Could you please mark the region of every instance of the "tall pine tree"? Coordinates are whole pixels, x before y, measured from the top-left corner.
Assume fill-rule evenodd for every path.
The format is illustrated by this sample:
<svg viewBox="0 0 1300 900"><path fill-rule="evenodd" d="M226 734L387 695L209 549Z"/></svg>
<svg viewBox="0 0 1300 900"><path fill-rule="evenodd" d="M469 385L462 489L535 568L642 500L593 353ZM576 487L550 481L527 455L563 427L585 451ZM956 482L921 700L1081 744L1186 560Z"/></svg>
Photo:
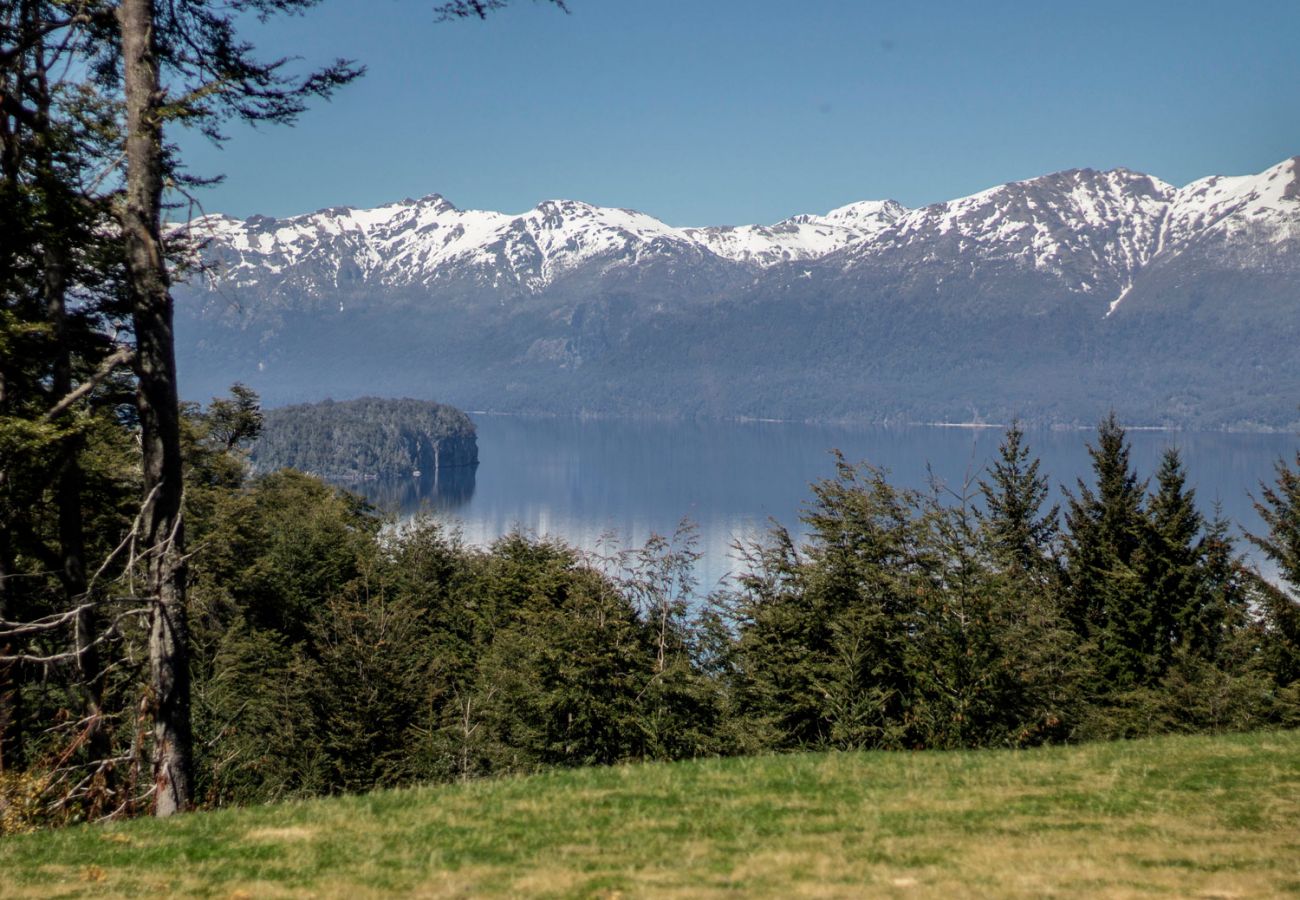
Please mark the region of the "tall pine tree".
<svg viewBox="0 0 1300 900"><path fill-rule="evenodd" d="M1261 580L1260 593L1269 627L1265 651L1268 667L1281 687L1293 687L1300 684L1300 594L1300 454L1297 454L1295 469L1280 460L1276 467L1277 477L1272 485L1261 485L1261 494L1255 505L1268 530L1266 535L1250 535L1250 540L1276 568L1279 575L1289 587L1287 591L1265 580Z"/></svg>
<svg viewBox="0 0 1300 900"><path fill-rule="evenodd" d="M1059 530L1059 505L1043 510L1051 491L1048 479L1040 473L1040 460L1030 454L1022 428L1013 421L1000 444L998 457L991 466L986 479L978 483L985 503L983 522L991 552L1000 564L1013 572L1041 577L1053 570L1053 545Z"/></svg>
<svg viewBox="0 0 1300 900"><path fill-rule="evenodd" d="M1102 679L1095 687L1102 693L1134 687L1148 681L1150 665L1147 653L1153 622L1142 574L1147 525L1144 503L1146 485L1130 467L1130 449L1123 429L1112 412L1099 426L1096 445L1088 445L1095 481L1095 491L1080 478L1076 494L1067 492L1066 582L1067 615L1080 638L1091 643Z"/></svg>
<svg viewBox="0 0 1300 900"><path fill-rule="evenodd" d="M1143 561L1150 620L1145 649L1149 659L1148 667L1152 675L1162 673L1169 664L1175 647L1190 639L1199 627L1206 625L1200 606L1208 599L1198 585L1203 575L1201 543L1198 539L1204 522L1195 505L1194 491L1186 486L1186 478L1178 449L1171 447L1165 451L1156 477L1157 485L1149 500L1148 511L1150 522Z"/></svg>

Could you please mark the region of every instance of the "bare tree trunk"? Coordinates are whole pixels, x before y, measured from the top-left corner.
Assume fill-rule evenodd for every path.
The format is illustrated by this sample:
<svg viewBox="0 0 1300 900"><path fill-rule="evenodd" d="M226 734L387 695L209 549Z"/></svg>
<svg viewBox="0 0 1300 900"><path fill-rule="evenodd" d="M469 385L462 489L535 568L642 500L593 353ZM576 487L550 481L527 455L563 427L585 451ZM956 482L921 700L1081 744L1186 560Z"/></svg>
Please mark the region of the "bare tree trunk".
<svg viewBox="0 0 1300 900"><path fill-rule="evenodd" d="M171 299L161 236L161 210L164 168L161 113L162 97L154 30L153 0L123 0L117 12L121 31L127 120L126 150L127 180L123 228L136 346L137 403L141 427L144 506L141 517L147 590L153 606L149 647L154 724L153 768L156 816L164 817L191 807L192 739L190 713L189 637L185 600L185 571L182 518L183 484Z"/></svg>

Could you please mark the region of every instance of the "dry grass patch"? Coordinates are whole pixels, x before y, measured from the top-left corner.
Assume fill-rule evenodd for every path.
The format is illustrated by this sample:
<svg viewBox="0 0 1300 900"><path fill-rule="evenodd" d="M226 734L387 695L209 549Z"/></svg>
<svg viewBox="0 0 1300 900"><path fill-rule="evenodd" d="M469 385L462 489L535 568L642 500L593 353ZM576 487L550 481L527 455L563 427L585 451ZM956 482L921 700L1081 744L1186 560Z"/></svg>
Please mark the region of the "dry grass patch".
<svg viewBox="0 0 1300 900"><path fill-rule="evenodd" d="M299 826L288 826L286 827L265 827L252 829L245 833L244 839L252 841L289 842L310 840L316 833L316 829Z"/></svg>

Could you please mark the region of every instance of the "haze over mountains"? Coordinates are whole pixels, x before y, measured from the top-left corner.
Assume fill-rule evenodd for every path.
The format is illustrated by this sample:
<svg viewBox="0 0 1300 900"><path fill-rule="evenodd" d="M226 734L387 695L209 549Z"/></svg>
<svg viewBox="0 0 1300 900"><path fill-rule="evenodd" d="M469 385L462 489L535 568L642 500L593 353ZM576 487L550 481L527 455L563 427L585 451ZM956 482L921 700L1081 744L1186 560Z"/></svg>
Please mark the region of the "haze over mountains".
<svg viewBox="0 0 1300 900"><path fill-rule="evenodd" d="M421 396L469 408L521 412L696 415L880 421L1030 421L1089 425L1113 406L1128 423L1198 427L1290 427L1300 421L1300 163L1297 156L1254 176L1205 178L1180 189L1128 169L1064 171L913 210L892 201L866 201L765 226L676 228L640 212L550 200L520 215L459 209L437 194L369 210L334 208L288 219L207 217L191 222L213 274L178 291L178 342L184 391L201 399L243 379L271 403L373 394Z"/></svg>

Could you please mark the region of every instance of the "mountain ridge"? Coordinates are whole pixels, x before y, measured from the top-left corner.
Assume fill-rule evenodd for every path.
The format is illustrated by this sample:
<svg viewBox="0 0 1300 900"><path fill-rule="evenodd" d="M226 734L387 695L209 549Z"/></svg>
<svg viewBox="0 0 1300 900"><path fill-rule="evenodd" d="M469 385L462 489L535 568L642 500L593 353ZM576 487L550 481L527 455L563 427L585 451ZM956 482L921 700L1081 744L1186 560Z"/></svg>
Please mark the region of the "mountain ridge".
<svg viewBox="0 0 1300 900"><path fill-rule="evenodd" d="M354 233L361 235L364 247L376 254L387 249L394 264L454 262L461 254L488 253L486 248L512 234L525 233L542 253L541 279L519 279L524 286L538 291L551 281L553 270L568 268L617 247L608 232L649 245L658 240L688 242L727 261L752 263L762 266L819 258L852 245L857 251L932 228L942 233L1010 194L1014 201L1032 194L1036 188L1073 180L1070 198L1080 201L1074 212L1085 225L1123 218L1138 227L1157 227L1167 218L1183 238L1216 225L1264 192L1267 199L1300 201L1296 156L1253 176L1209 176L1178 189L1152 176L1121 167L1108 170L1072 169L996 186L959 198L910 209L893 200L859 200L821 214L795 214L772 224L676 227L631 208L597 206L579 200L547 199L520 214L459 208L438 193L369 208L329 207L281 219L257 215L242 220L219 213L198 217L187 225L192 233L248 255L279 253L296 262L303 251L294 249L310 239ZM1147 207L1096 209L1095 200L1115 202L1149 200ZM425 239L394 246L394 225ZM1128 250L1162 250L1164 234L1156 247L1154 232ZM268 224L276 226L271 243L250 241L249 234L266 237ZM1289 167L1291 178L1279 192L1274 183ZM418 265L405 269L413 278L429 270ZM257 264L244 257L229 270ZM1017 212L1034 214L1033 200ZM1143 265L1150 257L1139 255L1136 261Z"/></svg>
<svg viewBox="0 0 1300 900"><path fill-rule="evenodd" d="M1296 419L1290 395L1300 396L1300 351L1287 343L1300 316L1300 156L1253 175L1205 177L1180 188L1131 169L1072 169L994 187L957 199L910 210L893 201L858 201L821 214L799 214L770 225L674 227L640 211L551 199L517 215L457 208L438 194L364 210L338 206L284 219L202 216L187 227L203 238L211 281L181 289L179 309L183 364L205 391L213 388L222 361L293 401L374 390L367 377L405 393L423 389L456 404L510 411L637 413L882 420L966 420L989 413L1083 424L1106 404L1127 408L1147 425L1282 427ZM316 383L305 373L320 348L348 362ZM1267 371L1278 380L1261 393L1246 370ZM678 384L675 398L656 396L666 383Z"/></svg>

